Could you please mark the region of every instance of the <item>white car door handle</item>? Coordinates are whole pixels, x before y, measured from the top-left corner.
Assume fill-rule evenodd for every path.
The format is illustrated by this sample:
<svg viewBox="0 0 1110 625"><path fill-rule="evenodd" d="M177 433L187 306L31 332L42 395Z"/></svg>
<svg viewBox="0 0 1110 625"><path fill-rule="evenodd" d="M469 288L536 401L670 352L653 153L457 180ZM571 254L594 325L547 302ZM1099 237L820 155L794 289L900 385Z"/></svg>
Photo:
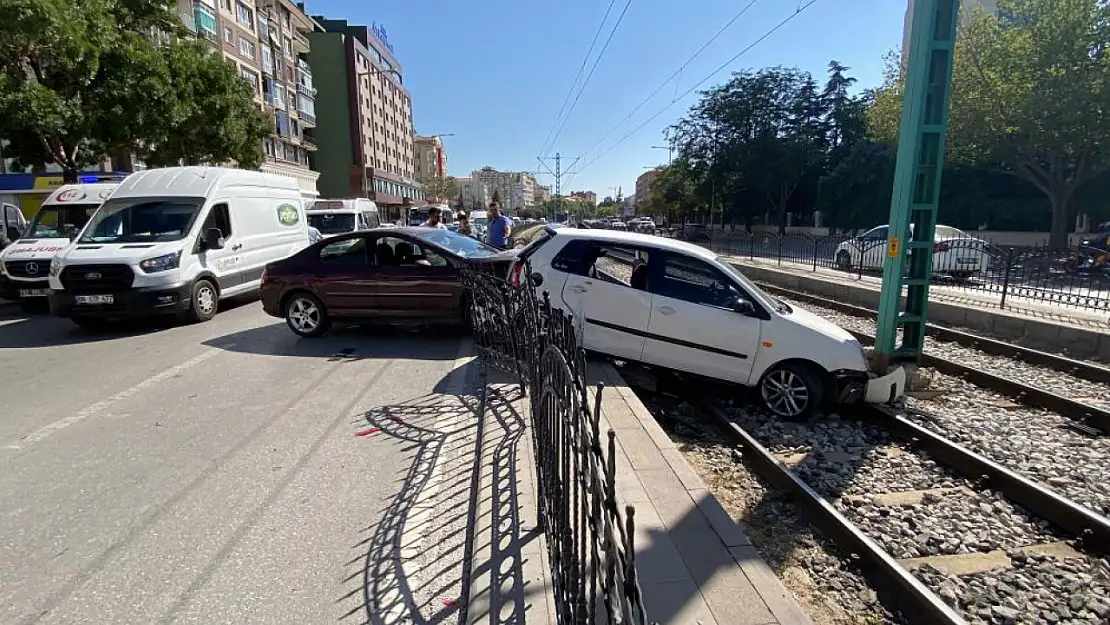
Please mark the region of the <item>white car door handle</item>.
<svg viewBox="0 0 1110 625"><path fill-rule="evenodd" d="M676 311L675 309L669 306L662 306L657 309L661 314L669 316L675 313Z"/></svg>
<svg viewBox="0 0 1110 625"><path fill-rule="evenodd" d="M572 292L577 293L584 293L588 292L589 288L588 290L585 286L580 285L576 285L571 288Z"/></svg>
<svg viewBox="0 0 1110 625"><path fill-rule="evenodd" d="M242 243L238 243L234 245L231 248L233 251L241 249L243 246L243 244Z"/></svg>

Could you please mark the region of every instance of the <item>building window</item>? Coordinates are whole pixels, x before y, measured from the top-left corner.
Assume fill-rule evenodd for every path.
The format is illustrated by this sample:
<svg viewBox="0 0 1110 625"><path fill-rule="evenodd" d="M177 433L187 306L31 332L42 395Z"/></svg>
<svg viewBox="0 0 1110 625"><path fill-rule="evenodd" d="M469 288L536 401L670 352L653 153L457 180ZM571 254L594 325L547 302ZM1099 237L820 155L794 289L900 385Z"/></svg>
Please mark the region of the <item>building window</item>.
<svg viewBox="0 0 1110 625"><path fill-rule="evenodd" d="M272 52L272 48L268 45L263 44L261 50L262 68L263 72L273 75L274 61Z"/></svg>
<svg viewBox="0 0 1110 625"><path fill-rule="evenodd" d="M232 11L231 0L221 0L221 5L224 10L230 13Z"/></svg>
<svg viewBox="0 0 1110 625"><path fill-rule="evenodd" d="M254 32L255 26L255 20L253 12L249 7L242 3L236 3L236 20L238 24Z"/></svg>
<svg viewBox="0 0 1110 625"><path fill-rule="evenodd" d="M245 38L240 38L239 43L239 51L242 56L248 59L254 60L255 56L255 48L254 43Z"/></svg>
<svg viewBox="0 0 1110 625"><path fill-rule="evenodd" d="M284 54L288 57L292 57L292 50L291 39L288 37L283 37L283 50Z"/></svg>
<svg viewBox="0 0 1110 625"><path fill-rule="evenodd" d="M225 26L223 30L224 30L224 41L230 44L234 44L234 35L233 30L229 27Z"/></svg>
<svg viewBox="0 0 1110 625"><path fill-rule="evenodd" d="M241 75L250 83L256 96L260 91L260 80L258 74L251 70L245 67L240 67Z"/></svg>

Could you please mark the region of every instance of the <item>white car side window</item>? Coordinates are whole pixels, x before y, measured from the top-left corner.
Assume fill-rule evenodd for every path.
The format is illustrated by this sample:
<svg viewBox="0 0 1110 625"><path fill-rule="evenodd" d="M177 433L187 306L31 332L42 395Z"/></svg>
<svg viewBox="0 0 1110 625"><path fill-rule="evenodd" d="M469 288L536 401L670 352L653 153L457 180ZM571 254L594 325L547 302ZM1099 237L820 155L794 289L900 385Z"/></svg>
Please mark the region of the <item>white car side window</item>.
<svg viewBox="0 0 1110 625"><path fill-rule="evenodd" d="M732 280L716 268L699 260L675 254L669 254L664 262L662 274L650 287L653 293L701 305L727 309L731 309L739 298L747 299Z"/></svg>

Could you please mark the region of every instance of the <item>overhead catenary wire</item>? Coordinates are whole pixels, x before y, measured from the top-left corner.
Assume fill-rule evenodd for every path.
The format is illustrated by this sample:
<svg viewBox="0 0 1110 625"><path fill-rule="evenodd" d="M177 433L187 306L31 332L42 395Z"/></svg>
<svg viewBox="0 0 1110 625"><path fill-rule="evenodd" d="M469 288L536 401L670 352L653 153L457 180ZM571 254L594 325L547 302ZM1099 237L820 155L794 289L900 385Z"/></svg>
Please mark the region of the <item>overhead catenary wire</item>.
<svg viewBox="0 0 1110 625"><path fill-rule="evenodd" d="M569 120L574 109L577 104L590 80L594 74L601 60L604 56L615 34L622 22L633 0L626 0L623 8L608 36L601 50L595 60L590 70L579 89L564 118L562 124L551 140L553 146Z"/></svg>
<svg viewBox="0 0 1110 625"><path fill-rule="evenodd" d="M818 1L819 0L807 0L804 4L800 5L795 11L772 27L762 35L735 55L692 86L653 115L637 126L584 165L577 171L580 173L603 157L658 117L680 100L694 91L737 60L760 43L765 40Z"/></svg>
<svg viewBox="0 0 1110 625"><path fill-rule="evenodd" d="M641 101L623 118L606 132L592 145L581 154L587 154L603 142L642 108L669 83L682 73L687 66L694 61L737 21L747 13L759 0L750 0L745 6L727 22L691 56ZM676 82L675 96L672 101L677 100L678 85Z"/></svg>
<svg viewBox="0 0 1110 625"><path fill-rule="evenodd" d="M605 13L595 32L588 49L576 74L553 123L541 147L539 153L545 153L550 144L552 135L558 126L561 119L580 79L590 59L592 53L608 19L616 0L610 0Z"/></svg>

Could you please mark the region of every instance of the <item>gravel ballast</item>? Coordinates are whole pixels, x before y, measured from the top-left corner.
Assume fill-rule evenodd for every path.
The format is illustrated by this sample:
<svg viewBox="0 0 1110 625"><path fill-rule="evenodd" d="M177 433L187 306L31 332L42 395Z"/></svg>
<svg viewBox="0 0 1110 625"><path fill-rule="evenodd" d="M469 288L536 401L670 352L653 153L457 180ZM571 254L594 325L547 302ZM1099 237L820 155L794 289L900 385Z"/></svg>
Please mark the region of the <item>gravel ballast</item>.
<svg viewBox="0 0 1110 625"><path fill-rule="evenodd" d="M930 398L926 399L907 398L905 416L1011 469L1040 482L1100 514L1110 516L1110 437L1089 437L1068 427L1072 420L1057 413L1021 405L995 392L975 386L957 378L932 372ZM1086 401L1110 396L1110 386L1076 378L1065 373L950 343L943 343L926 338L926 349L945 358ZM791 303L826 317L845 328L871 333L875 331L874 321L810 305Z"/></svg>

